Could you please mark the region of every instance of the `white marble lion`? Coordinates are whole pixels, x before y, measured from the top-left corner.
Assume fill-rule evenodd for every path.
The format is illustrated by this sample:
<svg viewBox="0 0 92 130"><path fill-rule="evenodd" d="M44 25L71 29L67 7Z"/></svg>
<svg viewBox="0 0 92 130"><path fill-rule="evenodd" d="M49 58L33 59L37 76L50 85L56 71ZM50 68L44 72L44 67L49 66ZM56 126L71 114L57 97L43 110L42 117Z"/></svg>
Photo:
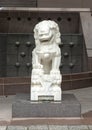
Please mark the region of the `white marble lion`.
<svg viewBox="0 0 92 130"><path fill-rule="evenodd" d="M35 43L36 46L32 53L32 63L33 69L32 67L31 90L31 100L39 100L39 97L43 95L44 96L53 96L53 100L61 100L61 86L62 76L61 76L59 68L61 60L61 52L59 46L59 44L61 44L60 34L58 24L56 22L49 20L44 20L36 25L34 29L34 33Z"/></svg>

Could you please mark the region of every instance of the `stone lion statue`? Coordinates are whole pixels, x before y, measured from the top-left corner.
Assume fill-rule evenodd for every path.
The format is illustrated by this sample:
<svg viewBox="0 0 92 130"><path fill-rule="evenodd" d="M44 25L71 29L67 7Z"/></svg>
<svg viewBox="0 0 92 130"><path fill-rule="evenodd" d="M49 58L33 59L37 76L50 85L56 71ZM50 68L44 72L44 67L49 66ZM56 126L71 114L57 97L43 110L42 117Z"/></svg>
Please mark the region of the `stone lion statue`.
<svg viewBox="0 0 92 130"><path fill-rule="evenodd" d="M32 66L33 66L32 70L31 87L31 100L38 100L41 95L47 96L49 95L53 96L53 100L61 100L61 83L62 79L59 68L61 60L61 50L60 52L59 44L61 44L60 34L58 24L56 22L49 20L44 20L36 25L34 29L34 33L35 43L36 46L32 53Z"/></svg>

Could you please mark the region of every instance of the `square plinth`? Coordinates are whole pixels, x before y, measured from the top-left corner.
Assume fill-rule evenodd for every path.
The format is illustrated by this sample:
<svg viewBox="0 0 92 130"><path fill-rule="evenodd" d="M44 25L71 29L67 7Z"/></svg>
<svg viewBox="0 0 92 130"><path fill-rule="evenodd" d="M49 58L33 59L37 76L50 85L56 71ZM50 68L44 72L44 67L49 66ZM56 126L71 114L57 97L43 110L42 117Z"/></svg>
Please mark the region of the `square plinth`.
<svg viewBox="0 0 92 130"><path fill-rule="evenodd" d="M80 117L81 115L81 106L79 102L73 94L63 94L62 99L62 101L60 102L32 102L29 100L30 98L29 94L17 94L16 97L16 99L12 106L12 117L20 118L29 117Z"/></svg>

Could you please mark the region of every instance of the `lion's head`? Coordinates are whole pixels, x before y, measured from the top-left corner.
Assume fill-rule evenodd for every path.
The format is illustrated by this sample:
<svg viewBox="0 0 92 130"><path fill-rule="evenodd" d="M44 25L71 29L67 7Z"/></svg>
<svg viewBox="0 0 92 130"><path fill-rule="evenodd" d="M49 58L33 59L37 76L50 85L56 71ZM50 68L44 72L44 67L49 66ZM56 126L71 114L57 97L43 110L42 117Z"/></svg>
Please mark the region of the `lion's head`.
<svg viewBox="0 0 92 130"><path fill-rule="evenodd" d="M44 43L48 44L50 40L51 41L53 39L55 44L59 44L57 45L61 44L60 34L58 24L56 22L49 20L45 20L41 22L36 25L34 29L34 36L36 44L37 45L42 44L40 43Z"/></svg>

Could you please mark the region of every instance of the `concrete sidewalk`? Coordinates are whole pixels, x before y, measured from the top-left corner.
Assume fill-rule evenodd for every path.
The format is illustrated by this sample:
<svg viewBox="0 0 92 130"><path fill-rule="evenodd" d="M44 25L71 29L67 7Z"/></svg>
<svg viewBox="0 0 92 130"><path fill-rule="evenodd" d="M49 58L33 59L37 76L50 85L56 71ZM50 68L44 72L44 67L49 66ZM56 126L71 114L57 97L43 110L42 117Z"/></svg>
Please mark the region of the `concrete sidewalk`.
<svg viewBox="0 0 92 130"><path fill-rule="evenodd" d="M81 110L82 114L86 113L90 111L92 111L92 87L88 87L90 88L86 88L78 89L74 90L64 91L64 93L73 93L79 101L81 105Z"/></svg>
<svg viewBox="0 0 92 130"><path fill-rule="evenodd" d="M92 125L76 125L78 126L74 125L71 126L67 125L33 125L29 126L0 126L0 130L92 130Z"/></svg>

